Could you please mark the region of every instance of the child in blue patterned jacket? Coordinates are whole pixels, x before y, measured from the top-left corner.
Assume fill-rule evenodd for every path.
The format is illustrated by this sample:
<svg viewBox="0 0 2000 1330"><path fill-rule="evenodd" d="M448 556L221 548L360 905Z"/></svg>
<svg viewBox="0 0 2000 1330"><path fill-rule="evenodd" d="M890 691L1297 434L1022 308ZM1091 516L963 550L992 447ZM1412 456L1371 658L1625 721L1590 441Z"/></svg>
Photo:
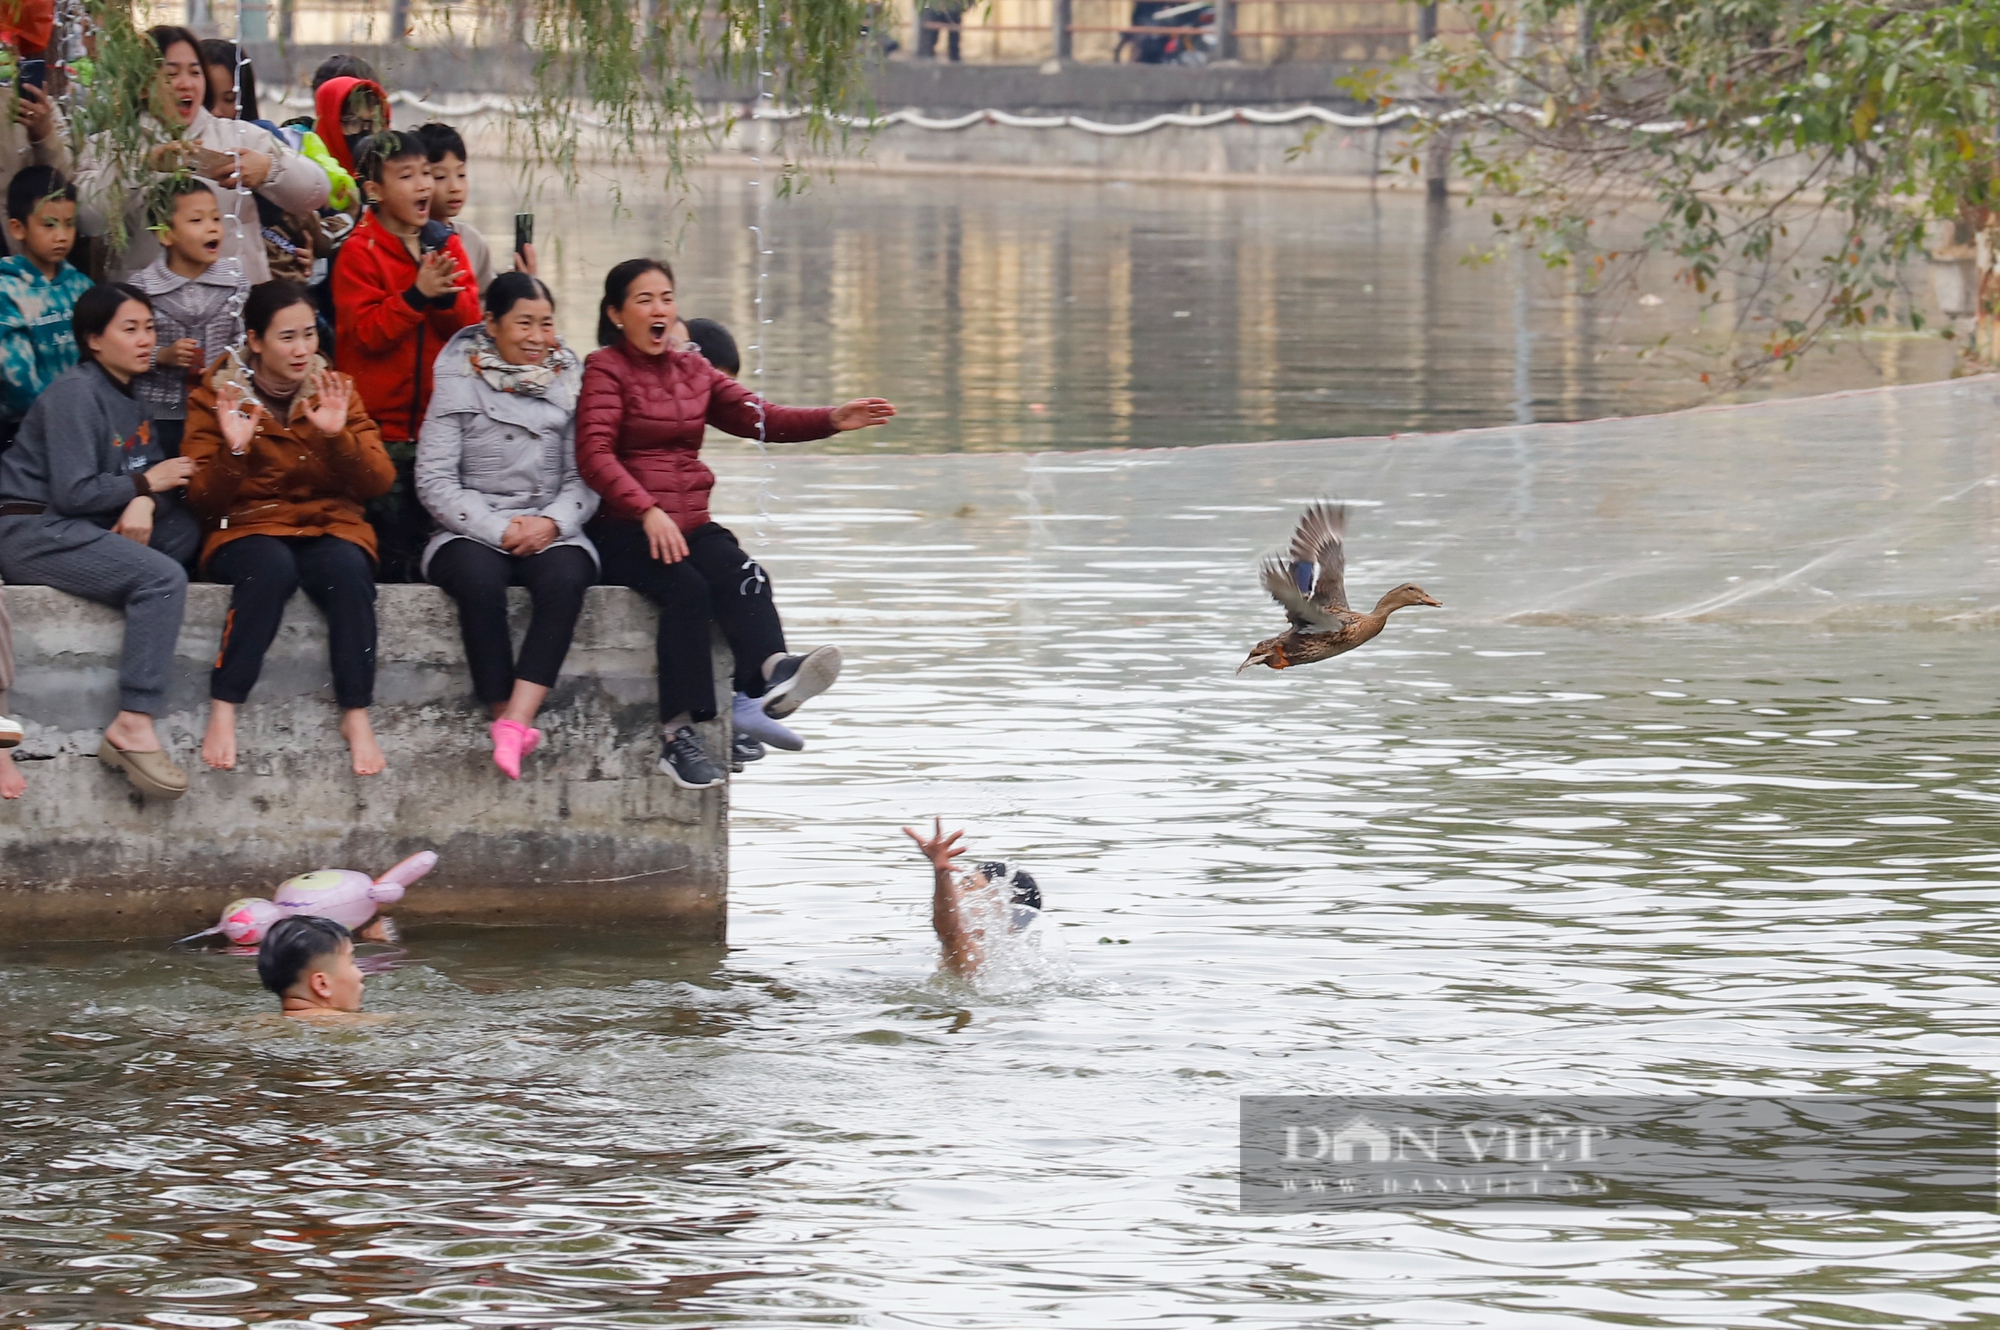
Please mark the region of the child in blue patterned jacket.
<svg viewBox="0 0 2000 1330"><path fill-rule="evenodd" d="M70 322L78 298L94 284L88 276L66 262L77 236L75 185L51 166L33 165L16 174L7 189L7 230L18 253L0 260L0 381L0 452L10 443L35 399L55 378L79 362Z"/></svg>

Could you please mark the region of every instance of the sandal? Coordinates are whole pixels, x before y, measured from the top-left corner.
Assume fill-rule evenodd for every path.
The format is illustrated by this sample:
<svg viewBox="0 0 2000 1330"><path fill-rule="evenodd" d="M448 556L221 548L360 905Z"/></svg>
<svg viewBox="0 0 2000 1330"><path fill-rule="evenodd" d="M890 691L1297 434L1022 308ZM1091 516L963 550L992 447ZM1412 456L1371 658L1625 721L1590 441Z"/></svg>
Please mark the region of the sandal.
<svg viewBox="0 0 2000 1330"><path fill-rule="evenodd" d="M105 765L123 771L133 786L146 796L167 800L177 800L187 792L188 780L186 772L175 764L163 751L137 752L118 749L107 736L101 742L97 756Z"/></svg>

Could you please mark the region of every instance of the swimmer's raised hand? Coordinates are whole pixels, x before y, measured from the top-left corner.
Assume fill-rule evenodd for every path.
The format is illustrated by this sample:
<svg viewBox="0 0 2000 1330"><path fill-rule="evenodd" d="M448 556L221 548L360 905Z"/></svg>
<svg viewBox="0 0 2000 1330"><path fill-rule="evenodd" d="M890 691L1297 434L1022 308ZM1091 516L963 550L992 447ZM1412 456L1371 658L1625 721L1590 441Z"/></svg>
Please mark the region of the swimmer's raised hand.
<svg viewBox="0 0 2000 1330"><path fill-rule="evenodd" d="M959 842L964 833L961 829L947 835L942 831L941 817L934 820L934 834L928 841L916 830L907 826L902 829L917 845L920 850L937 870L948 872L954 868L953 860L968 852Z"/></svg>

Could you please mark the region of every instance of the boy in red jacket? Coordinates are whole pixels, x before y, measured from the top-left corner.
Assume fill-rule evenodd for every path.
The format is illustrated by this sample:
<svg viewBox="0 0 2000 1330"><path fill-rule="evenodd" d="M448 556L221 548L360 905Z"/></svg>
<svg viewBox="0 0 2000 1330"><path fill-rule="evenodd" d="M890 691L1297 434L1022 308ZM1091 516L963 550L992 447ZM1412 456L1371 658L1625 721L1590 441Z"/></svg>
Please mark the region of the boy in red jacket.
<svg viewBox="0 0 2000 1330"><path fill-rule="evenodd" d="M356 157L370 205L338 253L332 275L338 365L351 377L397 468L398 480L391 493L370 503L369 516L378 533L380 581L412 581L430 521L416 499L413 477L415 443L431 395L433 362L453 333L481 319L471 265L458 239L429 215L434 185L426 150L417 135L385 131L360 144Z"/></svg>

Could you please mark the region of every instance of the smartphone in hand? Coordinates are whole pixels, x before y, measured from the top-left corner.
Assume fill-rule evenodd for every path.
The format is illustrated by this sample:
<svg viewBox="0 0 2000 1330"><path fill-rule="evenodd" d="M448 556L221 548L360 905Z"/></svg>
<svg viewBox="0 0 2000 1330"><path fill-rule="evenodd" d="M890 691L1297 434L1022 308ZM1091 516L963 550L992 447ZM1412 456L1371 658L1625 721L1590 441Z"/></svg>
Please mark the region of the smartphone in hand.
<svg viewBox="0 0 2000 1330"><path fill-rule="evenodd" d="M518 254L524 252L534 241L534 214L530 212L516 212L514 219L515 235L514 252Z"/></svg>
<svg viewBox="0 0 2000 1330"><path fill-rule="evenodd" d="M47 69L46 60L32 59L20 61L18 80L21 85L45 89Z"/></svg>

